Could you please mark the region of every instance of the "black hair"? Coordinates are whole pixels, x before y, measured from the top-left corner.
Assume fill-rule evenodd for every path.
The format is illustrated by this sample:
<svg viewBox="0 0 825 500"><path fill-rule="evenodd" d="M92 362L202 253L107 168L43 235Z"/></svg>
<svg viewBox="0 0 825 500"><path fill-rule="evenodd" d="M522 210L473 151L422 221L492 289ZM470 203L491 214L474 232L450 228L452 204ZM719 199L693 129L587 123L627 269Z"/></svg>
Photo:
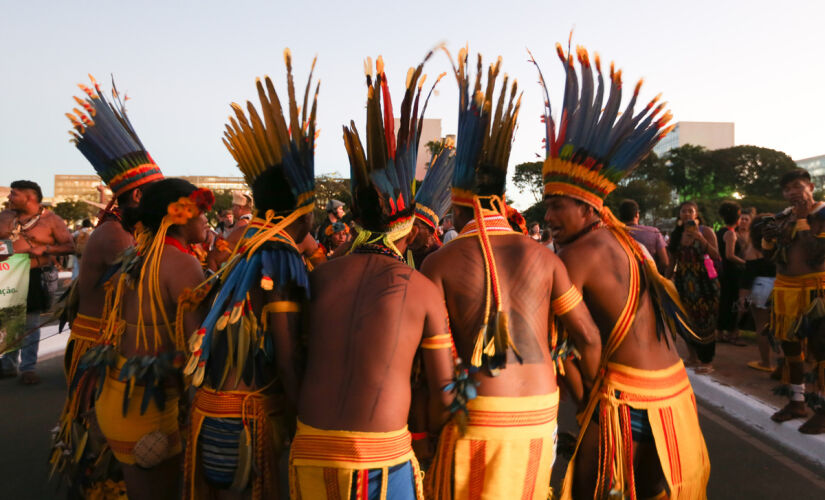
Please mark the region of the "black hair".
<svg viewBox="0 0 825 500"><path fill-rule="evenodd" d="M530 229L534 226L539 226L539 228L541 228L541 224L539 222L535 221L534 221L527 224L528 229Z"/></svg>
<svg viewBox="0 0 825 500"><path fill-rule="evenodd" d="M136 212L137 218L143 225L154 232L158 230L164 217L167 213L168 206L182 197L187 197L197 189L195 185L185 180L177 178L166 178L148 185L143 191L141 200Z"/></svg>
<svg viewBox="0 0 825 500"><path fill-rule="evenodd" d="M253 202L260 214L265 214L269 209L277 214L281 214L294 211L297 204L297 200L287 180L282 166L276 166L266 170L255 179L252 189Z"/></svg>
<svg viewBox="0 0 825 500"><path fill-rule="evenodd" d="M625 199L620 203L618 211L619 212L618 217L621 222L626 223L632 222L632 221L639 213L639 206L637 202L631 199Z"/></svg>
<svg viewBox="0 0 825 500"><path fill-rule="evenodd" d="M718 211L719 214L722 218L724 223L729 226L736 224L741 214L741 207L736 201L725 201L720 204Z"/></svg>
<svg viewBox="0 0 825 500"><path fill-rule="evenodd" d="M678 206L677 219L677 223L675 228L671 233L667 248L669 252L675 255L678 251L681 244L681 238L684 231L684 227L679 216L682 208L687 205L690 205L694 207L697 213L697 223L701 223L698 212L698 205L692 201L685 201Z"/></svg>
<svg viewBox="0 0 825 500"><path fill-rule="evenodd" d="M82 220L81 226L84 228L88 228L93 227L93 226L90 219L86 218Z"/></svg>
<svg viewBox="0 0 825 500"><path fill-rule="evenodd" d="M506 172L495 166L482 164L477 169L475 175L475 182L474 193L480 196L487 196L496 195L503 198L506 186ZM481 200L481 206L488 209L493 208L489 204L489 200Z"/></svg>
<svg viewBox="0 0 825 500"><path fill-rule="evenodd" d="M803 180L810 183L811 179L810 173L806 170L801 168L797 168L784 173L780 179L780 188L784 189L787 185L797 180Z"/></svg>
<svg viewBox="0 0 825 500"><path fill-rule="evenodd" d="M765 226L774 220L773 214L767 213L760 213L756 215L751 223L749 234L751 244L758 250L762 251L761 245L763 237L763 233Z"/></svg>
<svg viewBox="0 0 825 500"><path fill-rule="evenodd" d="M43 197L41 188L36 182L27 180L18 180L14 181L10 184L10 188L15 189L25 189L32 190L36 193L38 203L42 202Z"/></svg>

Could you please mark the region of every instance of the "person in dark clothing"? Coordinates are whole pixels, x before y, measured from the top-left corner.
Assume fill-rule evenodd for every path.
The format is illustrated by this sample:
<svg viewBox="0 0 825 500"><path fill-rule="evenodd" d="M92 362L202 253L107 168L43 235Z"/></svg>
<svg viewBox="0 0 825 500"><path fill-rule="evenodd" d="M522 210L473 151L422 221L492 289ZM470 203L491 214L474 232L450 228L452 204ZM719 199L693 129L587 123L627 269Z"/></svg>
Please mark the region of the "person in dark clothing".
<svg viewBox="0 0 825 500"><path fill-rule="evenodd" d="M739 337L739 330L737 322L738 315L736 308L738 298L741 273L744 268L745 262L742 256L744 243L738 239L737 227L741 214L741 206L733 201L725 201L720 205L719 212L725 225L716 232L722 264L719 276L720 288L719 312L717 325L720 333L719 341L738 346L746 345Z"/></svg>

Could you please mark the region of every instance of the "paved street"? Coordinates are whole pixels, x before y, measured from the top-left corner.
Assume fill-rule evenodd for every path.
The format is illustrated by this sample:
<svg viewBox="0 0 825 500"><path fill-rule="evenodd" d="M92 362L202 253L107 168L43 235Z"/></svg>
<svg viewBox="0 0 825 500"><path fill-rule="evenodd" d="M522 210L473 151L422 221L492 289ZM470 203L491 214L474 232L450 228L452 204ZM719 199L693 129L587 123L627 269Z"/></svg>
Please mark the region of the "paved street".
<svg viewBox="0 0 825 500"><path fill-rule="evenodd" d="M709 492L710 499L777 499L812 500L825 498L825 472L749 435L747 429L703 407L700 415L712 462L712 470ZM53 483L47 483L48 465L49 431L54 425L63 400L64 386L61 362L62 358L57 357L43 362L39 365L43 383L34 387L20 386L15 379L0 380L0 451L0 469L3 482L0 498L21 500L60 499Z"/></svg>

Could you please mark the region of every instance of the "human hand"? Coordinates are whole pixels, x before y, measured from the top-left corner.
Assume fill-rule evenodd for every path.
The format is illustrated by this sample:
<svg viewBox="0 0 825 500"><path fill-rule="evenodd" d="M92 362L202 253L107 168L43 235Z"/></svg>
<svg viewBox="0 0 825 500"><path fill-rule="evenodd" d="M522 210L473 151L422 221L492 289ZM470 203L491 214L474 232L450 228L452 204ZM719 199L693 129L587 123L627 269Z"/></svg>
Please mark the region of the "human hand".
<svg viewBox="0 0 825 500"><path fill-rule="evenodd" d="M49 245L45 245L43 246L37 245L39 246L33 246L30 248L28 253L32 256L37 257L39 257L47 254L48 252Z"/></svg>

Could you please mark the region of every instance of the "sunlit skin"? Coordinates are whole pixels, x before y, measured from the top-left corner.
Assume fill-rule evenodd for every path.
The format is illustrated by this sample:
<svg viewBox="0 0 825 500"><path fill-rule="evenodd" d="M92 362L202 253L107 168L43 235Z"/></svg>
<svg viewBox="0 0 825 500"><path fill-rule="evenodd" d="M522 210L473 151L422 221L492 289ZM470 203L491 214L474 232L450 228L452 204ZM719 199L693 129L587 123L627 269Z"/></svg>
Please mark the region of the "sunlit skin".
<svg viewBox="0 0 825 500"><path fill-rule="evenodd" d="M797 217L804 217L808 215L815 202L813 197L814 187L813 183L802 179L796 179L785 185L782 189L782 197L791 204Z"/></svg>
<svg viewBox="0 0 825 500"><path fill-rule="evenodd" d="M560 196L552 196L545 199L545 206L546 210L544 219L553 236L553 240L558 244L562 245L576 238L582 230L600 219L593 210L586 205L579 203L571 198Z"/></svg>

